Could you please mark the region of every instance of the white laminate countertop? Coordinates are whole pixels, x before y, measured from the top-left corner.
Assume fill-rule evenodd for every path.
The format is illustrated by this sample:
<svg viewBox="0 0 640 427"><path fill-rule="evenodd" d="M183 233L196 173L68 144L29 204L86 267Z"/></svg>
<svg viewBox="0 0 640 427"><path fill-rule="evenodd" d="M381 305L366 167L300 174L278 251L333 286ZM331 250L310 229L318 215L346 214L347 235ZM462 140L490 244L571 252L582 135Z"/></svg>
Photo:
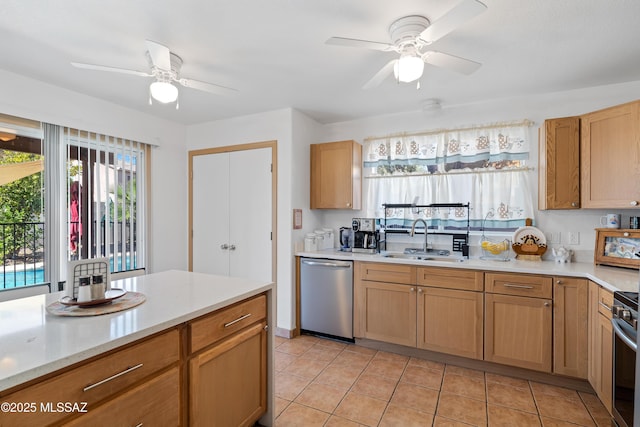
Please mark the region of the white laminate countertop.
<svg viewBox="0 0 640 427"><path fill-rule="evenodd" d="M430 260L426 261L401 258L393 258L385 257L381 254L369 254L345 252L334 249L313 252L299 252L295 254L300 257L321 258L339 260L362 261L418 265L468 269L503 272L550 275L586 278L591 280L611 291L628 291L639 292L640 275L637 270L617 267L597 266L591 263L569 263L561 264L550 261L526 261L513 259L504 262L500 261L484 260L477 258L465 259L461 262Z"/></svg>
<svg viewBox="0 0 640 427"><path fill-rule="evenodd" d="M110 350L164 330L273 288L273 284L242 279L172 270L113 282L111 287L144 293L146 300L142 305L120 312L92 317L63 317L49 314L45 307L63 296L62 292L19 299L0 303L0 391L7 389Z"/></svg>

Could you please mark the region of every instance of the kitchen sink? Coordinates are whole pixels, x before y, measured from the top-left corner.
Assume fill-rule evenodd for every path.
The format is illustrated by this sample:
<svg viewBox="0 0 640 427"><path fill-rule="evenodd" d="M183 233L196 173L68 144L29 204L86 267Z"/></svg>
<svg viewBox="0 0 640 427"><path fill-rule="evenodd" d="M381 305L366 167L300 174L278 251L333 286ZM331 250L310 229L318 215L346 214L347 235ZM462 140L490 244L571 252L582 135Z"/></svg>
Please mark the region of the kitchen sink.
<svg viewBox="0 0 640 427"><path fill-rule="evenodd" d="M429 261L457 262L462 262L465 260L457 257L453 257L446 255L440 255L436 252L432 253L417 252L413 253L401 253L385 252L381 252L381 256L387 258L412 260Z"/></svg>

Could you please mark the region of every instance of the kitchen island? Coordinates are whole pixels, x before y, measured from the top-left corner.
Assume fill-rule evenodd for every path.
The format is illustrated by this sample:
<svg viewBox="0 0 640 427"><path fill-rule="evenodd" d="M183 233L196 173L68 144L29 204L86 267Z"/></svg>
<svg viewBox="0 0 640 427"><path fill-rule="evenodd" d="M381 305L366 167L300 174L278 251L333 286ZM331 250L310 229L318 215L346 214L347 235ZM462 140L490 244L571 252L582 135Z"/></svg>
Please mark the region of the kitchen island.
<svg viewBox="0 0 640 427"><path fill-rule="evenodd" d="M112 414L112 418L101 420L107 425L127 420L113 416L125 412L134 399L146 396L150 401L137 402L134 406L153 413L155 399L174 411L163 415L161 425L206 425L212 414L201 414L210 403L203 395L218 396L217 384L225 388L234 381L241 380L248 386L258 385L253 404L258 402L250 416L259 418L262 425L271 425L273 417L273 335L267 326L274 323L274 284L234 278L179 271L168 271L113 282L112 287L145 294L146 302L131 309L106 315L86 317L62 317L49 314L45 307L64 296L61 292L0 303L0 402L9 402L0 415L0 425L44 425L61 421L85 423L92 412ZM220 374L220 370L230 373L237 371L250 373L258 378L235 378L229 381L200 381L208 375ZM257 355L242 358L249 366L234 366L231 356L236 347L244 354ZM65 394L75 385L79 385L77 394ZM157 390L174 390L167 397ZM202 388L207 382L215 385Z"/></svg>

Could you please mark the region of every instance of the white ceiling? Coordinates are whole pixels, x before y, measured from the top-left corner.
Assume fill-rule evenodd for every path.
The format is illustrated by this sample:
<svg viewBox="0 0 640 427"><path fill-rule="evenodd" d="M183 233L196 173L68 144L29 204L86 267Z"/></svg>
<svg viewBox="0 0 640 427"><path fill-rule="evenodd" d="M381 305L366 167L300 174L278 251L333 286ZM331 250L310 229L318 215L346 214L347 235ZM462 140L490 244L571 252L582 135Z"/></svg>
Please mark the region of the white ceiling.
<svg viewBox="0 0 640 427"><path fill-rule="evenodd" d="M479 70L468 76L427 65L418 91L414 84L397 84L391 77L377 88L364 90L360 87L396 54L324 44L329 37L336 36L389 42L388 27L395 19L408 15L422 15L434 22L459 0L61 0L55 1L3 0L0 9L0 68L60 86L179 123L190 124L293 106L323 124L377 115L420 110L423 100L435 98L447 106L640 80L640 0L484 0L488 10L433 44L431 48L483 63ZM148 105L149 78L73 68L72 61L148 71L145 49L146 38L164 44L184 60L181 76L239 89L238 95L229 98L180 87L180 110L168 105Z"/></svg>

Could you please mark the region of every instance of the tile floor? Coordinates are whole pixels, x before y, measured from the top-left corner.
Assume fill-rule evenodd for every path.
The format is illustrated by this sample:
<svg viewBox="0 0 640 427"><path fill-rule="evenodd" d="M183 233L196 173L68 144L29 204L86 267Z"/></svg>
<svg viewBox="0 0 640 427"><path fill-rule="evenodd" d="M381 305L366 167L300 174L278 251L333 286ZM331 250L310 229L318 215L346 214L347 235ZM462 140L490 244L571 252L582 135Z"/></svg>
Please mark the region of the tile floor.
<svg viewBox="0 0 640 427"><path fill-rule="evenodd" d="M275 358L276 426L400 426L519 426L611 426L606 409L595 395L529 381L404 356L310 336L302 336L290 340L276 337Z"/></svg>

